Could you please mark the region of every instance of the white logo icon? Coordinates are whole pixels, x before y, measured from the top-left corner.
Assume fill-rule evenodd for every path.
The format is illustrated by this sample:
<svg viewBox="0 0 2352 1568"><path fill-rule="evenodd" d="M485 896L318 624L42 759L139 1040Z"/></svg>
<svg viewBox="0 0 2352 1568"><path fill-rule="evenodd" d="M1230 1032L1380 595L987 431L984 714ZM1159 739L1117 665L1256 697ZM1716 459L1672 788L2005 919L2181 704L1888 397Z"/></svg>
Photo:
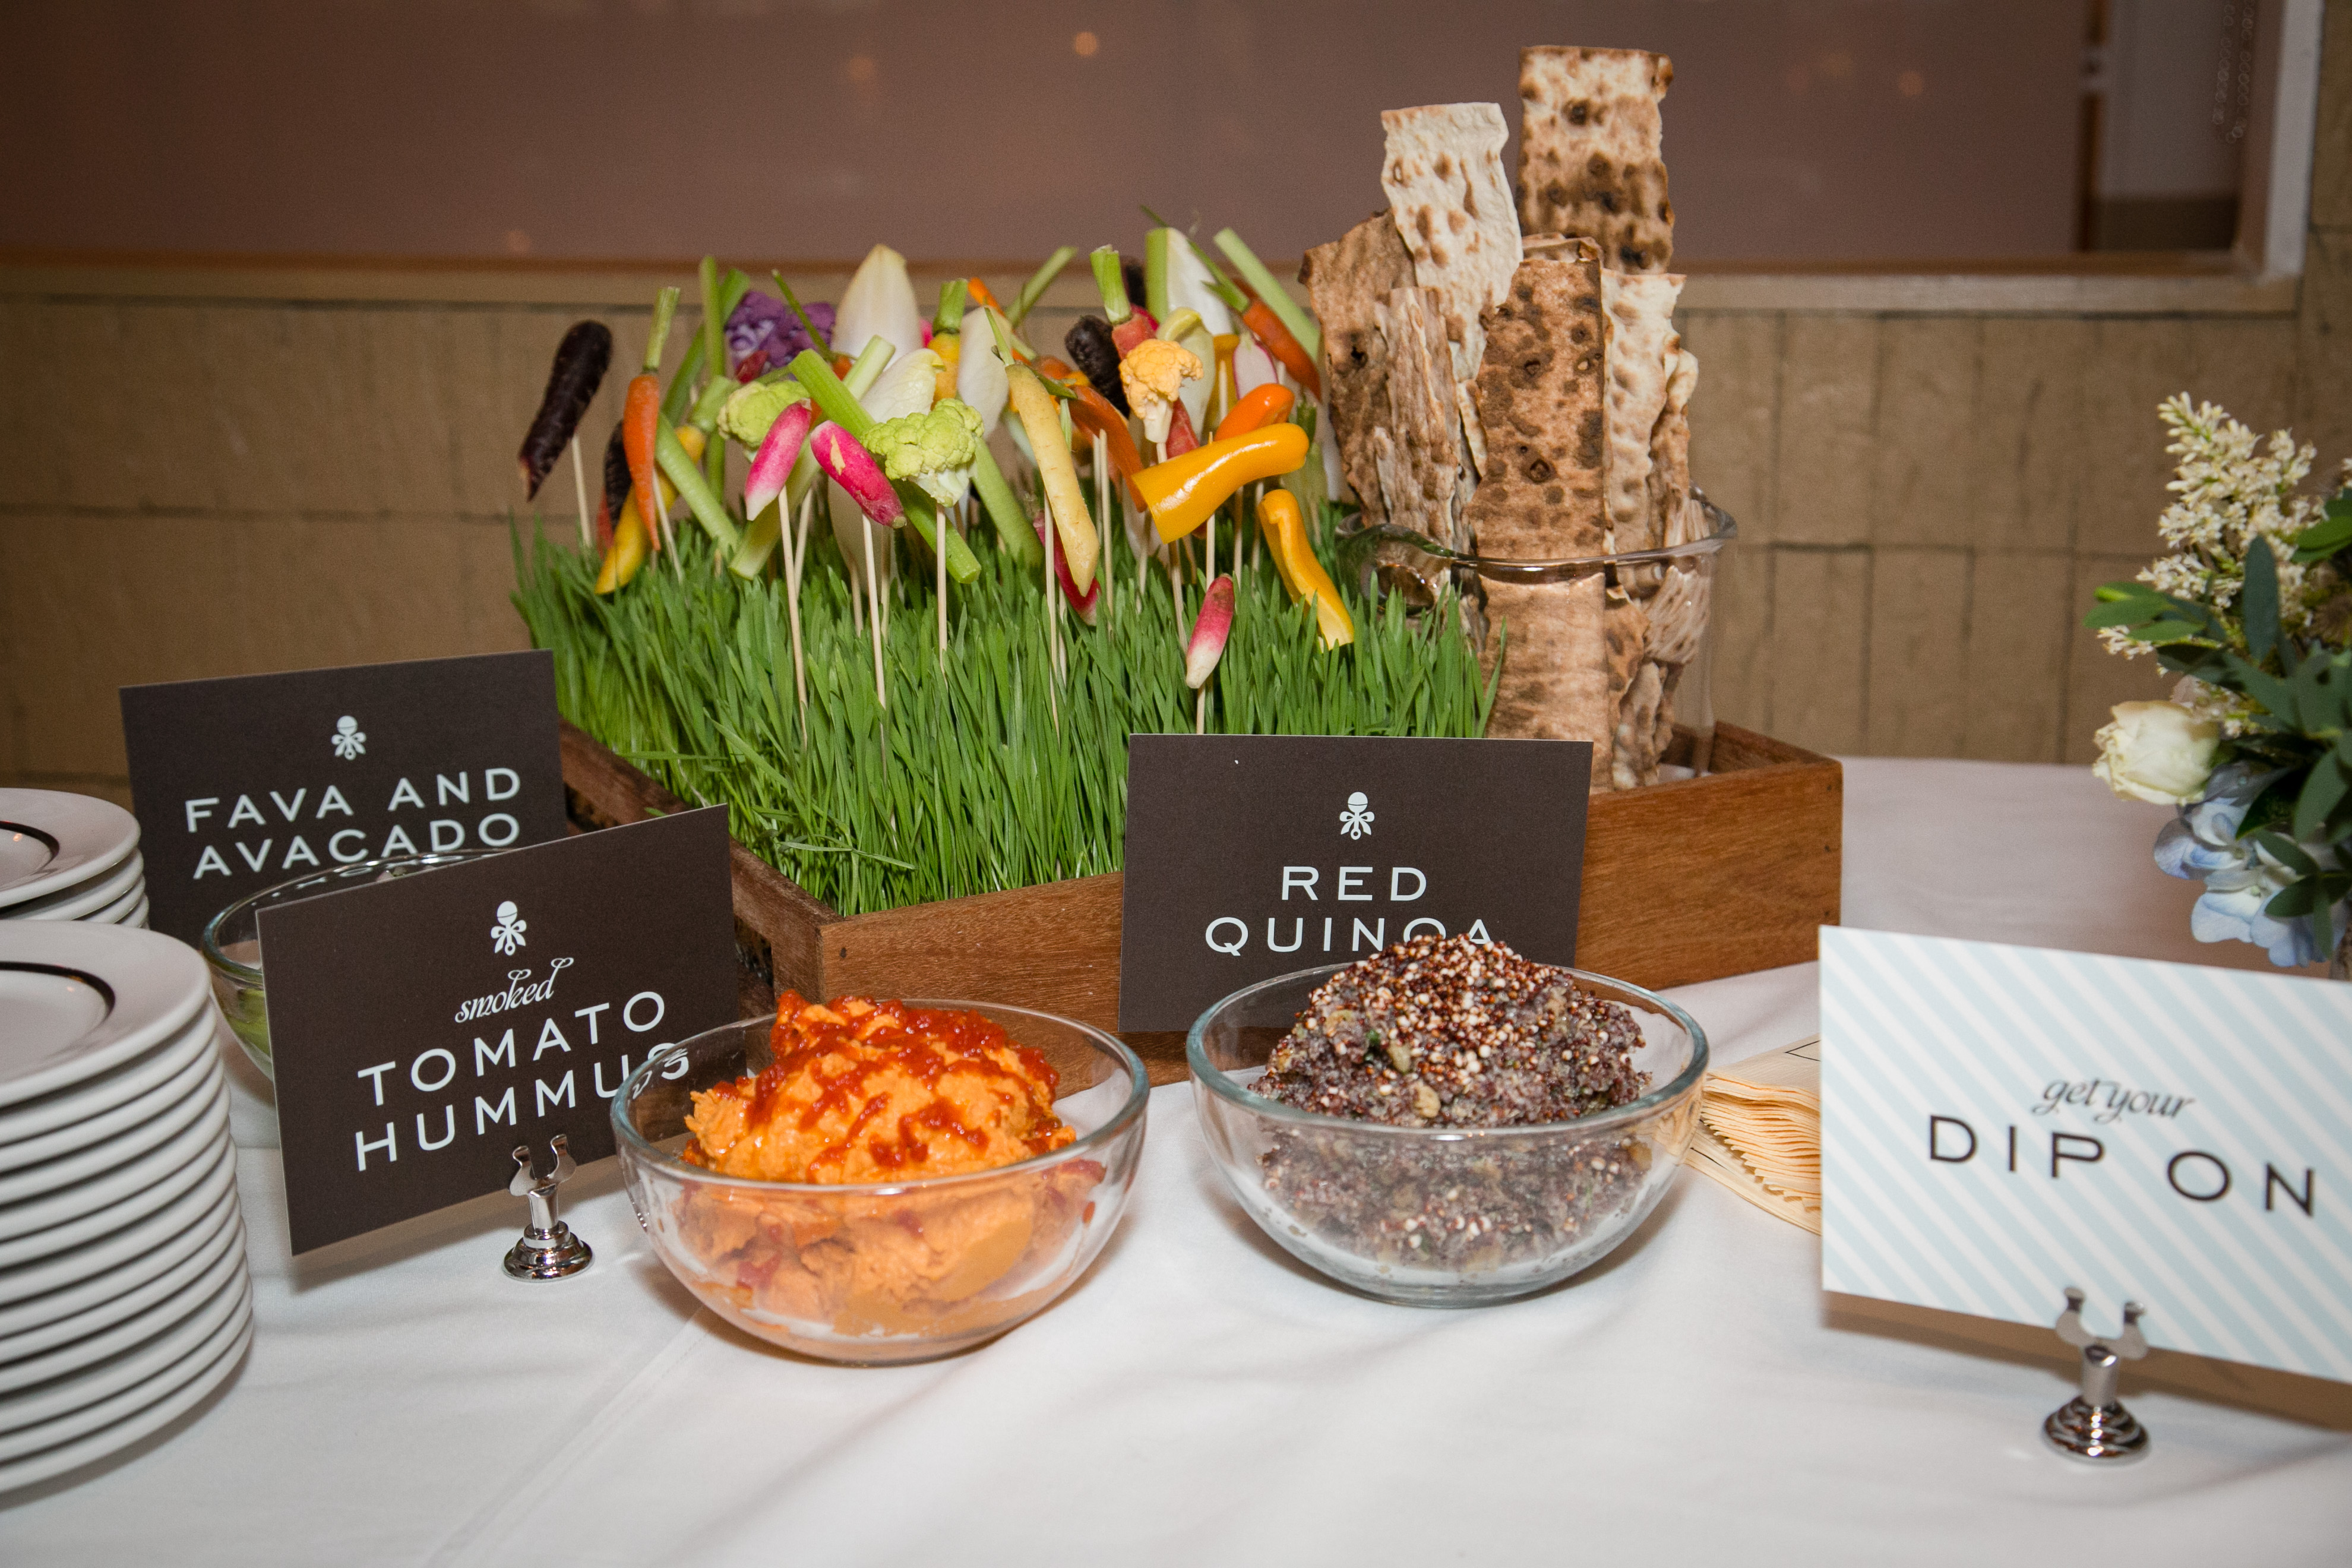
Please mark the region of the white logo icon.
<svg viewBox="0 0 2352 1568"><path fill-rule="evenodd" d="M518 905L511 900L500 903L496 910L497 921L489 931L495 950L501 955L511 956L526 944L527 922L520 918Z"/></svg>
<svg viewBox="0 0 2352 1568"><path fill-rule="evenodd" d="M1352 839L1359 839L1370 835L1375 815L1369 807L1368 796L1362 792L1353 792L1348 798L1347 808L1339 816L1343 834Z"/></svg>
<svg viewBox="0 0 2352 1568"><path fill-rule="evenodd" d="M365 752L366 735L358 729L357 721L352 716L345 715L337 720L335 732L330 739L335 755L341 760L354 760Z"/></svg>

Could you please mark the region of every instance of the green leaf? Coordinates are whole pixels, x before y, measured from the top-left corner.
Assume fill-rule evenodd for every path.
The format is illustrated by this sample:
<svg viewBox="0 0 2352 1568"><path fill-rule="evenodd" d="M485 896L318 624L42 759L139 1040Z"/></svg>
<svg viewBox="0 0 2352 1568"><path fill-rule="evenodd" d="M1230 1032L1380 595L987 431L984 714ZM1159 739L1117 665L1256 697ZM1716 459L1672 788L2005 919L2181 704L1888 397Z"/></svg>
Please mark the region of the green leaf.
<svg viewBox="0 0 2352 1568"><path fill-rule="evenodd" d="M2319 839L2330 816L2352 790L2352 777L2333 752L2322 756L2310 770L2296 800L2292 830L2298 840L2310 841Z"/></svg>
<svg viewBox="0 0 2352 1568"><path fill-rule="evenodd" d="M2251 836L2255 844L2284 866L2296 873L2299 878L2313 878L2319 872L2316 863L2299 845L2286 836L2272 830L2260 830Z"/></svg>
<svg viewBox="0 0 2352 1568"><path fill-rule="evenodd" d="M2241 607L2242 620L2250 656L2258 662L2276 654L2284 665L2287 654L2280 646L2280 598L2275 561L2270 542L2258 534L2249 542L2244 560L2244 577Z"/></svg>

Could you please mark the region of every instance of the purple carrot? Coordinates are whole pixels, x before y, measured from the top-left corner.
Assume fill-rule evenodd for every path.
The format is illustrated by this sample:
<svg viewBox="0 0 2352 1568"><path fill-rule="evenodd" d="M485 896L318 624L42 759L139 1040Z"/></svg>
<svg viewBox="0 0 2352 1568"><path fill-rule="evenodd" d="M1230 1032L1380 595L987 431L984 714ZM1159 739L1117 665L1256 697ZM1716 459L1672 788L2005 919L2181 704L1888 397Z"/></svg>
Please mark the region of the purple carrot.
<svg viewBox="0 0 2352 1568"><path fill-rule="evenodd" d="M896 527L903 518L903 506L877 459L856 437L835 424L828 422L818 426L810 437L810 447L820 468L849 494L866 518L880 527Z"/></svg>
<svg viewBox="0 0 2352 1568"><path fill-rule="evenodd" d="M811 403L803 401L788 405L775 419L753 459L746 476L743 495L747 518L756 518L783 491L811 426L814 410Z"/></svg>
<svg viewBox="0 0 2352 1568"><path fill-rule="evenodd" d="M1231 576L1220 575L1212 583L1207 592L1186 649L1186 685L1196 689L1202 688L1217 667L1229 637L1234 609L1235 589Z"/></svg>

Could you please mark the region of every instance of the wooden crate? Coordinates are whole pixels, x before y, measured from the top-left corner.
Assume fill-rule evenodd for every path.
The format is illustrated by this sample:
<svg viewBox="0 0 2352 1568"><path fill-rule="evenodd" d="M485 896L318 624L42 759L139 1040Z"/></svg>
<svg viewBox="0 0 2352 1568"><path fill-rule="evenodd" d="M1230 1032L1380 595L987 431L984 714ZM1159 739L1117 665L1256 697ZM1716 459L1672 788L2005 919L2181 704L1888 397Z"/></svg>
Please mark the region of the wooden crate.
<svg viewBox="0 0 2352 1568"><path fill-rule="evenodd" d="M1843 772L1836 762L1735 726L1718 726L1709 775L1635 791L1601 793L1590 802L1577 954L1578 965L1658 989L1812 960L1818 926L1839 921ZM1055 1012L1116 1030L1122 878L1116 873L845 918L738 844L730 847L745 1016L772 1008L773 988L787 985L814 998L852 993L975 996ZM563 771L572 819L588 829L687 809L686 804L569 722L562 727ZM1183 1078L1181 1034L1129 1034L1158 1083Z"/></svg>

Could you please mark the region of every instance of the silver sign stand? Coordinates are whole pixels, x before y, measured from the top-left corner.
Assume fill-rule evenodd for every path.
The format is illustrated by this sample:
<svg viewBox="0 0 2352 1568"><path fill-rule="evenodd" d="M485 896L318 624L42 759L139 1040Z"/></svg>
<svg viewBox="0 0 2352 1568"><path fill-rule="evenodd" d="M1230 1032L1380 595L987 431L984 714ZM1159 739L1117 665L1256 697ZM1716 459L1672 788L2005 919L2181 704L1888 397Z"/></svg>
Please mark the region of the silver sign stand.
<svg viewBox="0 0 2352 1568"><path fill-rule="evenodd" d="M568 1225L557 1216L556 1188L576 1173L576 1164L569 1153L567 1137L559 1133L551 1142L552 1163L546 1176L533 1175L531 1152L528 1144L515 1146L511 1156L518 1169L509 1183L510 1194L529 1199L530 1217L522 1235L504 1257L505 1273L518 1279L544 1280L566 1278L586 1268L593 1258L589 1244L571 1232Z"/></svg>
<svg viewBox="0 0 2352 1568"><path fill-rule="evenodd" d="M2149 1348L2137 1324L2145 1310L2136 1302L2124 1303L2122 1331L2106 1342L2095 1337L2081 1320L2085 1293L2070 1286L2065 1290L2067 1306L2055 1323L2055 1331L2063 1342L2081 1350L2081 1394L2047 1417L2042 1428L2045 1441L2059 1453L2085 1461L2123 1464L2144 1457L2149 1447L2148 1433L2116 1397L2120 1362L2143 1358Z"/></svg>

